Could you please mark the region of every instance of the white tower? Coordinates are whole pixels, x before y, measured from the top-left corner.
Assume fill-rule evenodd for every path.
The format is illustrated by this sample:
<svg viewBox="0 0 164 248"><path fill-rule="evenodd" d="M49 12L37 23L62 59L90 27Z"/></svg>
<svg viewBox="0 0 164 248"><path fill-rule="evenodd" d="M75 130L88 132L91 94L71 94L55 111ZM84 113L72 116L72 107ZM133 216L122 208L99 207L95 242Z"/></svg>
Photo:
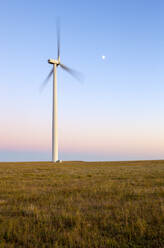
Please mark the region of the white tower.
<svg viewBox="0 0 164 248"><path fill-rule="evenodd" d="M58 111L57 104L57 73L56 75L57 71L56 68L59 64L60 62L49 58L48 63L53 64L53 100L52 117L52 162L58 162L58 116L57 109Z"/></svg>

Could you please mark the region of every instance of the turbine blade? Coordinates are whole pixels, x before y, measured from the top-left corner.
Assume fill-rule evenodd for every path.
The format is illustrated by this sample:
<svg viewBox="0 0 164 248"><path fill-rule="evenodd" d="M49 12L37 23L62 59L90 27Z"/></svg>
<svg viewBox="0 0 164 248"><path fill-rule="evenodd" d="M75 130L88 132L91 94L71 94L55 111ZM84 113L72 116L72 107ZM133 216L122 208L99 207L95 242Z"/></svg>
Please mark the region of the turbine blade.
<svg viewBox="0 0 164 248"><path fill-rule="evenodd" d="M43 82L41 86L41 90L43 90L43 89L46 85L48 82L48 81L52 75L53 73L53 67L52 69L46 78Z"/></svg>
<svg viewBox="0 0 164 248"><path fill-rule="evenodd" d="M62 69L66 71L79 81L82 81L83 78L81 73L66 66L60 63L60 65L62 68Z"/></svg>
<svg viewBox="0 0 164 248"><path fill-rule="evenodd" d="M58 55L57 53L58 59L59 62L60 58L60 21L58 17L57 24L57 51Z"/></svg>

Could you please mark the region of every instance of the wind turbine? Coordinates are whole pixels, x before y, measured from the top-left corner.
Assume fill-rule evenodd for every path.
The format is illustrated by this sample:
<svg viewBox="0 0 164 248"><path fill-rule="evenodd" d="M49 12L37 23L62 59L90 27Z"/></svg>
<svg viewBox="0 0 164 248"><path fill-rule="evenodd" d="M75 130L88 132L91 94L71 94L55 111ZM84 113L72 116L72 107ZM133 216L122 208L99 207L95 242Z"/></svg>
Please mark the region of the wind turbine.
<svg viewBox="0 0 164 248"><path fill-rule="evenodd" d="M79 72L76 71L71 69L60 62L60 32L59 25L57 25L57 59L50 59L49 58L48 63L53 65L53 67L52 69L44 81L42 86L44 86L48 81L51 77L53 74L53 91L52 118L52 162L60 162L60 160L58 158L58 116L57 97L57 68L60 67L64 70L71 74L73 76L78 80L80 80L80 76Z"/></svg>

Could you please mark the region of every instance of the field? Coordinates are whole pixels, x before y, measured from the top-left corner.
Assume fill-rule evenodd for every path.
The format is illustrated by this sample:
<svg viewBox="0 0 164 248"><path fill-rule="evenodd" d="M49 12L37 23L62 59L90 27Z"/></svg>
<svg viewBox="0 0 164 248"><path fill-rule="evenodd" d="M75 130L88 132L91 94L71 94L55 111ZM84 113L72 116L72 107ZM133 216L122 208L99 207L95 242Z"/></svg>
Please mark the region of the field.
<svg viewBox="0 0 164 248"><path fill-rule="evenodd" d="M0 248L16 247L31 248L40 248L44 247L51 248L64 247L89 248L106 248L111 247L115 248L119 247L124 248L152 248L164 247L164 161L138 161L134 162L65 162L55 165L49 162L23 163L0 163Z"/></svg>

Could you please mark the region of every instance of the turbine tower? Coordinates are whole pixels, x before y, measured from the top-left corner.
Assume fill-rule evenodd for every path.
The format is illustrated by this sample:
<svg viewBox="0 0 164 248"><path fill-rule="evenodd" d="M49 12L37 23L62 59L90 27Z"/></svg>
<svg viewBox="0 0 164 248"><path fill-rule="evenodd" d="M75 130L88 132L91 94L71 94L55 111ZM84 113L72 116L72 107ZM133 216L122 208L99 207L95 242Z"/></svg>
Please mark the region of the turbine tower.
<svg viewBox="0 0 164 248"><path fill-rule="evenodd" d="M57 97L57 69L59 66L64 70L71 74L73 76L78 80L80 80L80 73L76 71L71 69L63 64L60 63L60 32L59 25L57 25L57 60L51 59L48 60L48 63L53 65L53 67L52 69L43 83L43 87L47 83L51 76L53 75L53 98L52 117L52 162L60 162L60 160L58 158L58 116Z"/></svg>

